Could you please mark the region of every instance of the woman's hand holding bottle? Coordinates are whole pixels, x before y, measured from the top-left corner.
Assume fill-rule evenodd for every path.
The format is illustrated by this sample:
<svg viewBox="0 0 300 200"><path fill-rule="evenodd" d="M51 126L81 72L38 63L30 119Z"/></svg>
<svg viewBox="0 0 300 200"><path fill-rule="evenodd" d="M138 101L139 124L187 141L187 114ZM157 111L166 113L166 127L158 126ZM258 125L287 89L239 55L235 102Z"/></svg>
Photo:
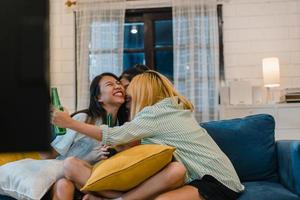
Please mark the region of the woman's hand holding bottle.
<svg viewBox="0 0 300 200"><path fill-rule="evenodd" d="M70 116L66 108L64 108L64 111L60 111L59 109L54 108L52 111L51 120L52 124L53 124L59 127L63 128L67 128L71 127L71 125L73 121L73 120Z"/></svg>

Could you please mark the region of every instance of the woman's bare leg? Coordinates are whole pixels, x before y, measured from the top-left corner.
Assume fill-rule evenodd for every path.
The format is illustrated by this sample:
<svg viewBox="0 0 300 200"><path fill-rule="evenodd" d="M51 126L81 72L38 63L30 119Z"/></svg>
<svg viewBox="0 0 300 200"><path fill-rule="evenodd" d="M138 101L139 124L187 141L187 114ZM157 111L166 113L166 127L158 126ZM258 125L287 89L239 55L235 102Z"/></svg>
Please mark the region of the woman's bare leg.
<svg viewBox="0 0 300 200"><path fill-rule="evenodd" d="M64 178L63 178L61 179L60 179L54 184L53 189L53 200L73 200L74 193L75 189L74 183Z"/></svg>
<svg viewBox="0 0 300 200"><path fill-rule="evenodd" d="M183 185L185 177L186 170L185 168L181 163L177 162L173 162L168 165L161 171L156 174L145 181L143 183L132 190L126 193L122 196L122 199L127 200L139 200L144 199L142 200L152 199L160 194L177 188Z"/></svg>
<svg viewBox="0 0 300 200"><path fill-rule="evenodd" d="M77 188L79 189L85 185L91 174L92 168L92 166L87 162L74 157L68 157L64 162L64 174L66 178L74 182L75 183ZM122 192L112 191L103 191L98 193L96 193L104 197L110 198L114 198L119 197L123 194Z"/></svg>
<svg viewBox="0 0 300 200"><path fill-rule="evenodd" d="M177 188L183 185L185 177L186 170L185 168L181 163L177 162L173 162L168 165L161 171L156 174L145 181L140 185L128 192L123 195L122 196L122 200L143 200L152 199L160 194ZM90 194L87 194L83 200L102 200L101 198L97 198L97 197Z"/></svg>
<svg viewBox="0 0 300 200"><path fill-rule="evenodd" d="M78 159L74 157L69 157L64 160L64 176L68 179L72 181L80 188L84 185L90 176L91 174L92 167L88 162Z"/></svg>

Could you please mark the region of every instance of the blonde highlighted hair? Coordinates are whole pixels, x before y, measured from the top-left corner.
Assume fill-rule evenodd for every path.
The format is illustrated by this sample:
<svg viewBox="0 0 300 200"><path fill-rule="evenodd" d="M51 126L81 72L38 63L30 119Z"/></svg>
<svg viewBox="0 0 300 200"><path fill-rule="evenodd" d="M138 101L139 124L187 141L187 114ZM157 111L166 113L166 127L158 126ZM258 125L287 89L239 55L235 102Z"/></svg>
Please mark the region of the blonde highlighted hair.
<svg viewBox="0 0 300 200"><path fill-rule="evenodd" d="M149 70L135 77L131 81L127 90L128 95L131 96L131 120L135 117L137 113L141 111L144 107L153 105L158 102L166 98L173 98L173 103L182 104L184 109L188 109L192 111L194 110L193 105L183 96L178 93L175 89L170 81L166 77L159 73L151 70ZM179 97L177 98L174 97Z"/></svg>

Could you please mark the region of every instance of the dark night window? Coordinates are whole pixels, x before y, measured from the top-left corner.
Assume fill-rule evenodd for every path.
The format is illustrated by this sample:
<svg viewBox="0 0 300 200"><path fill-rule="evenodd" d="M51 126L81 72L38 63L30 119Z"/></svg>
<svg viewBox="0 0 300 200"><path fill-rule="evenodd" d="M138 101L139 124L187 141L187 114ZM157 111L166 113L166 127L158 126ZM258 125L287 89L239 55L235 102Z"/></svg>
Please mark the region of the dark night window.
<svg viewBox="0 0 300 200"><path fill-rule="evenodd" d="M124 36L124 55L123 62L124 70L127 69L135 64L145 64L152 69L158 71L166 76L173 81L173 43L172 12L171 8L161 8L157 9L148 9L126 10L126 18ZM219 43L220 67L219 65L220 73L220 81L225 80L224 73L223 37L223 32L222 5L218 5L217 9L219 26Z"/></svg>
<svg viewBox="0 0 300 200"><path fill-rule="evenodd" d="M159 9L155 9L127 10L126 15L126 20L124 30L124 50L123 65L125 70L137 63L142 64L146 64L150 68L154 70L158 71L166 76L171 80L173 80L173 59L172 14L171 8L163 8Z"/></svg>

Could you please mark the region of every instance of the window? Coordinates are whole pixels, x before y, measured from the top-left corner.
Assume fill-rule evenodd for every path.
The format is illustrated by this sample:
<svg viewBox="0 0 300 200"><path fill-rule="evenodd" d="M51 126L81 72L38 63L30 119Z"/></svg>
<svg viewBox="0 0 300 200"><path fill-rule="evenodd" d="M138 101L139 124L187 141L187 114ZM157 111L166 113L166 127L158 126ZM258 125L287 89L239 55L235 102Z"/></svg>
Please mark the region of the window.
<svg viewBox="0 0 300 200"><path fill-rule="evenodd" d="M123 24L123 16L121 20L120 15L116 14L108 13L108 19L109 23L106 23L106 14L99 16L101 20L91 23L90 43L85 44L85 35L78 31L84 31L80 25L83 22L77 21L83 17L78 17L75 11L75 36L76 40L75 51L75 93L78 98L78 89L80 87L80 96L82 96L81 86L86 83L81 83L82 68L78 74L79 61L85 62L86 60L77 59L77 55L86 54L86 52L81 50L81 45L88 46L88 56L90 81L96 75L105 71L110 71L114 73L119 74L122 67L122 60L118 56L120 51L124 51L123 62L123 70L128 68L138 63L142 63L153 69L158 71L165 75L171 80L173 80L173 43L172 8L160 8L156 9L135 9L126 11L125 27L121 25L117 28L110 23L114 21L122 22L117 24ZM219 43L219 65L220 79L221 83L225 81L223 46L223 32L222 5L218 5L217 9L218 13ZM123 33L124 28L124 43L107 44L108 41L118 41L117 37ZM117 66L117 69L111 67L111 62L117 60L114 66ZM78 106L78 99L77 97L74 104ZM118 36L114 34L118 32ZM81 56L85 59L85 56Z"/></svg>
<svg viewBox="0 0 300 200"><path fill-rule="evenodd" d="M173 81L173 53L172 20L172 13L171 8L161 8L159 9L151 9L127 10L124 31L124 53L123 62L124 70L129 68L135 64L139 63L142 64L146 64L150 68L160 72Z"/></svg>
<svg viewBox="0 0 300 200"><path fill-rule="evenodd" d="M159 71L171 80L173 80L173 55L172 10L171 8L156 8L154 9L139 9L127 10L124 31L124 45L123 66L123 70L127 69L137 63L146 64L151 69ZM109 54L113 52L106 50L105 40L99 38L108 38L114 40L114 35L110 33L119 31L109 29L110 25L104 23L100 24L95 22L92 25L93 30L91 35L91 39L89 57L89 61L92 67L96 69L90 69L90 76L92 77L96 74L100 73L97 67L98 54L103 53L101 62L106 62L105 53ZM217 11L218 11L219 32L220 64L220 80L225 81L223 46L223 32L222 5L218 5ZM118 51L112 53L118 56Z"/></svg>

